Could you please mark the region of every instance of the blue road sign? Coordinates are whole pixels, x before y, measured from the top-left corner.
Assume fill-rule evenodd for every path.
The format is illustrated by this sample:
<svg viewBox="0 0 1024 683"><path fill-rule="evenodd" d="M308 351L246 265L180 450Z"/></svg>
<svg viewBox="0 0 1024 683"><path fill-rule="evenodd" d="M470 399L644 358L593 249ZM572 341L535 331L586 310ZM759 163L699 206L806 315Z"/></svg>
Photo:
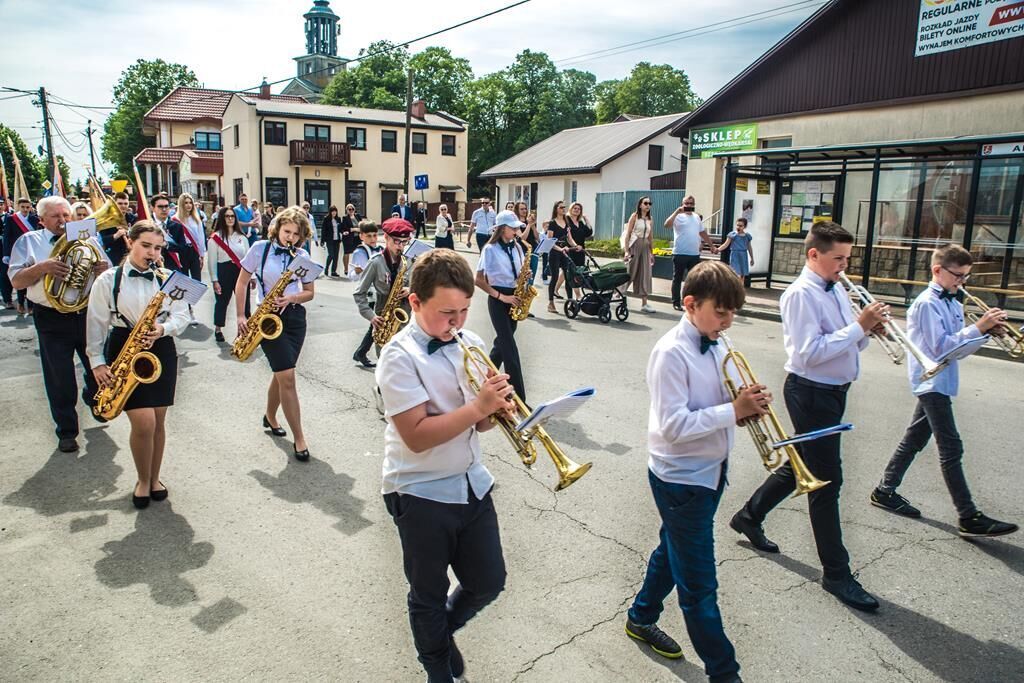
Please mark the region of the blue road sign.
<svg viewBox="0 0 1024 683"><path fill-rule="evenodd" d="M414 188L417 190L422 190L429 189L429 184L428 175L424 174L425 175L418 175L414 176Z"/></svg>

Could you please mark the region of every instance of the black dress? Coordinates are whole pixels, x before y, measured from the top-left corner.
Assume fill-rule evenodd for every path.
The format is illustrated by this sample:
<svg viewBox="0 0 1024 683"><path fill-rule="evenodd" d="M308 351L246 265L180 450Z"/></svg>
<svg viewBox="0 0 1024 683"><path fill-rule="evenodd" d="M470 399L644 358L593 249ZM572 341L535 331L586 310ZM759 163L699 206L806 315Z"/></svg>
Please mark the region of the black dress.
<svg viewBox="0 0 1024 683"><path fill-rule="evenodd" d="M579 224L575 223L571 218L567 216L566 220L573 239L578 246L585 247L585 241L594 234L593 230L585 220L581 217ZM586 256L585 251L569 251L569 257L575 266L580 267L584 266L586 261Z"/></svg>
<svg viewBox="0 0 1024 683"><path fill-rule="evenodd" d="M353 253L360 243L358 223L363 219L358 213L354 214L355 218L351 220L347 214L341 218L341 238L343 253L347 255Z"/></svg>

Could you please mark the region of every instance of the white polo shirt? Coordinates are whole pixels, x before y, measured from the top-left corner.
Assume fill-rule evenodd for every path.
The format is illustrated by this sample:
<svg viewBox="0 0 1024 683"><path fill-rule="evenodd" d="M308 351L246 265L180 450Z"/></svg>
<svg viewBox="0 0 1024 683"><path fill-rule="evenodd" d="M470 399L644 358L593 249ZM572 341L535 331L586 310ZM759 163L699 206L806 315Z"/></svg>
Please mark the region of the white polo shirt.
<svg viewBox="0 0 1024 683"><path fill-rule="evenodd" d="M515 288L517 277L523 266L523 251L515 239L510 242L511 249L507 248L500 240L486 244L483 248L478 264L477 271L485 273L489 283L492 287Z"/></svg>
<svg viewBox="0 0 1024 683"><path fill-rule="evenodd" d="M11 253L8 276L12 279L22 270L49 259L53 248L61 233L55 235L45 227L22 234L13 245ZM27 297L34 304L51 307L50 303L46 297L44 283L45 277L41 277L27 288ZM102 258L110 265L110 261L99 241L94 237L90 237L89 242L97 248Z"/></svg>

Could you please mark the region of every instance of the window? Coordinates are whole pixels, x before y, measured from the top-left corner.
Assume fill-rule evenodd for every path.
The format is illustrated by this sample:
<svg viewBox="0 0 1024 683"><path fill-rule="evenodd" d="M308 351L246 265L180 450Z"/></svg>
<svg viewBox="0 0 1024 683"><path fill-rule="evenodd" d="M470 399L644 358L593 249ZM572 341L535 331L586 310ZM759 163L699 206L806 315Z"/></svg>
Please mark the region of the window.
<svg viewBox="0 0 1024 683"><path fill-rule="evenodd" d="M196 132L194 136L195 146L197 150L213 150L218 151L222 149L221 142L221 134L218 132Z"/></svg>
<svg viewBox="0 0 1024 683"><path fill-rule="evenodd" d="M366 150L366 128L359 128L347 127L347 142L351 149Z"/></svg>
<svg viewBox="0 0 1024 683"><path fill-rule="evenodd" d="M517 202L521 201L526 203L530 208L536 208L536 199L534 195L536 183L533 184L519 185L510 185L508 195L509 201L513 201Z"/></svg>
<svg viewBox="0 0 1024 683"><path fill-rule="evenodd" d="M426 133L414 132L412 134L412 147L411 152L414 154L427 154L427 137Z"/></svg>
<svg viewBox="0 0 1024 683"><path fill-rule="evenodd" d="M574 179L571 183L570 198L570 202L574 202L578 201L577 197L578 183Z"/></svg>
<svg viewBox="0 0 1024 683"><path fill-rule="evenodd" d="M304 139L308 141L320 141L325 142L330 141L330 127L317 125L306 124L304 127Z"/></svg>
<svg viewBox="0 0 1024 683"><path fill-rule="evenodd" d="M264 121L264 144L269 145L286 145L286 126L285 122Z"/></svg>
<svg viewBox="0 0 1024 683"><path fill-rule="evenodd" d="M661 171L663 167L664 146L660 145L649 145L648 164L648 170L657 171Z"/></svg>
<svg viewBox="0 0 1024 683"><path fill-rule="evenodd" d="M759 140L759 145L761 149L782 149L792 147L792 137L783 137L785 138L767 139L763 139ZM769 170L778 170L780 173L789 171L789 164L781 162L766 162L759 160L759 165L765 165L769 167Z"/></svg>
<svg viewBox="0 0 1024 683"><path fill-rule="evenodd" d="M238 149L240 142L240 136L239 125L235 124L233 127L233 137L234 147Z"/></svg>
<svg viewBox="0 0 1024 683"><path fill-rule="evenodd" d="M442 135L441 155L446 156L456 156L456 144L454 135Z"/></svg>
<svg viewBox="0 0 1024 683"><path fill-rule="evenodd" d="M381 152L397 152L397 131L393 130L381 130Z"/></svg>
<svg viewBox="0 0 1024 683"><path fill-rule="evenodd" d="M240 196L243 194L243 178L234 178L233 181L234 199L233 203L238 205Z"/></svg>
<svg viewBox="0 0 1024 683"><path fill-rule="evenodd" d="M288 205L288 196L287 189L288 183L287 178L271 177L265 178L266 188L264 196L265 201L272 203L275 206Z"/></svg>

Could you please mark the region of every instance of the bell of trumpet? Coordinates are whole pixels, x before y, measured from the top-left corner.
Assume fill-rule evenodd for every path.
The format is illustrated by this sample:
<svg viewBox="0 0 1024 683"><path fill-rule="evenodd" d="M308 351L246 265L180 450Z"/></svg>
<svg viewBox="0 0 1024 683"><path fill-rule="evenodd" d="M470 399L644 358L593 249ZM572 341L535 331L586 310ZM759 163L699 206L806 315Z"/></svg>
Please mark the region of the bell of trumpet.
<svg viewBox="0 0 1024 683"><path fill-rule="evenodd" d="M1018 358L1024 355L1024 331L1020 330L1009 324L1004 324L1005 336L992 335L992 340L1006 353L1012 358ZM979 320L990 308L982 299L968 292L966 288L962 287L960 289L964 297L964 314L969 321L976 324Z"/></svg>

